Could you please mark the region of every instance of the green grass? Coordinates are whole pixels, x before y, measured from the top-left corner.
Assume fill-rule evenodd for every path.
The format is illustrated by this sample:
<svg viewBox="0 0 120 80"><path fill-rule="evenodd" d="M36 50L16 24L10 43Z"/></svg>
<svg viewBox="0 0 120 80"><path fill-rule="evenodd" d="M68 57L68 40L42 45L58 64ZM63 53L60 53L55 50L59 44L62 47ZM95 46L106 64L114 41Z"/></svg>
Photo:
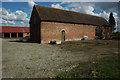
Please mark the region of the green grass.
<svg viewBox="0 0 120 80"><path fill-rule="evenodd" d="M117 32L115 33L112 34L112 39L120 39L120 32Z"/></svg>
<svg viewBox="0 0 120 80"><path fill-rule="evenodd" d="M112 53L108 54L110 55L103 55L103 57L101 57L98 59L91 59L90 61L86 62L80 62L78 66L70 71L69 72L65 72L60 74L56 77L57 79L70 78L77 78L75 79L80 78L119 78L120 69L119 69L120 67L118 63L119 63L118 60L118 54Z"/></svg>

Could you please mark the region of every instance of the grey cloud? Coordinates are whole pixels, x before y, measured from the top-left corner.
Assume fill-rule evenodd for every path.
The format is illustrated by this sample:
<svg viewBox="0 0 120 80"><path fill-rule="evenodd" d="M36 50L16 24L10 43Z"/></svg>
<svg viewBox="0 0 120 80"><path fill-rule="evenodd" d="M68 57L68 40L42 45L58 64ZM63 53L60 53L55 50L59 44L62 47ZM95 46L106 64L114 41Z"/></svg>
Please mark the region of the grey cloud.
<svg viewBox="0 0 120 80"><path fill-rule="evenodd" d="M103 10L110 10L111 9L113 11L117 11L118 9L118 2L95 2L93 3L97 9L98 8L99 8Z"/></svg>

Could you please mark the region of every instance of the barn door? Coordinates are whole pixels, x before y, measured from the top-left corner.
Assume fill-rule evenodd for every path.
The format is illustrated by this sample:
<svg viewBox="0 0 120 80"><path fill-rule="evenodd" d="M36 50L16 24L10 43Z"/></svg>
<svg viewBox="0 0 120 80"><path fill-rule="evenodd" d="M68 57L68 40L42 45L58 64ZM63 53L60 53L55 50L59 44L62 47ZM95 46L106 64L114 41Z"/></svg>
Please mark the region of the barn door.
<svg viewBox="0 0 120 80"><path fill-rule="evenodd" d="M62 34L62 41L65 41L65 31L63 29Z"/></svg>

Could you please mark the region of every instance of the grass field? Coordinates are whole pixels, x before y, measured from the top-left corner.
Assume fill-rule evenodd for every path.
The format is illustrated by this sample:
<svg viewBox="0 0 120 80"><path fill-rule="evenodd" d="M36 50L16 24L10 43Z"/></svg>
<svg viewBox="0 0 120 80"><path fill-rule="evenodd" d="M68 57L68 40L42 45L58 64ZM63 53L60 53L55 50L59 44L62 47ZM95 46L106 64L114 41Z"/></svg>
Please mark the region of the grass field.
<svg viewBox="0 0 120 80"><path fill-rule="evenodd" d="M110 55L106 55L103 57L95 60L91 60L87 62L80 62L78 66L70 71L68 72L63 73L57 76L57 78L119 78L120 71L119 67L120 69L120 65L118 63L118 56L117 54L113 54L111 53Z"/></svg>
<svg viewBox="0 0 120 80"><path fill-rule="evenodd" d="M112 34L112 39L116 39L120 40L120 32L116 32Z"/></svg>
<svg viewBox="0 0 120 80"><path fill-rule="evenodd" d="M72 46L68 47L68 45L60 46L65 50L69 50L73 52L83 51L87 53L88 52L89 54L92 50L92 54L94 54L96 55L94 55L86 61L82 61L76 66L78 67L76 67L71 70L60 74L56 77L57 79L70 78L75 78L73 79L82 78L109 78L117 79L119 78L120 70L119 59L119 55L118 57L119 51L118 53L116 49L116 52L115 52L111 50L105 51L108 49L109 49L113 48L118 47L116 42L116 47L113 41L112 40L98 41L100 40L93 42L82 42L81 44L76 42L77 43L73 43ZM99 54L95 54L97 53L99 53ZM84 50L86 49L87 51Z"/></svg>

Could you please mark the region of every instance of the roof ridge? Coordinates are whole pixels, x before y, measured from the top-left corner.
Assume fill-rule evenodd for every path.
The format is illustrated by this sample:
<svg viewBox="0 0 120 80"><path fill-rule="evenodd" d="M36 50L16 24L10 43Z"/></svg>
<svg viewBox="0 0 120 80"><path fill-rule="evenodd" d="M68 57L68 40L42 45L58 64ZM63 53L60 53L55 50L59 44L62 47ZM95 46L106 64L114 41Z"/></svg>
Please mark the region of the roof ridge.
<svg viewBox="0 0 120 80"><path fill-rule="evenodd" d="M55 8L42 6L35 4L35 6L40 7L51 9L64 11L68 12L72 12L73 13L86 15L95 17L99 18L103 18L104 19L103 17L92 15L84 13L72 11L66 10ZM38 8L37 11L39 14Z"/></svg>
<svg viewBox="0 0 120 80"><path fill-rule="evenodd" d="M37 12L40 18L40 14L37 8L37 6L40 6L36 4L34 4L34 8L35 7Z"/></svg>

